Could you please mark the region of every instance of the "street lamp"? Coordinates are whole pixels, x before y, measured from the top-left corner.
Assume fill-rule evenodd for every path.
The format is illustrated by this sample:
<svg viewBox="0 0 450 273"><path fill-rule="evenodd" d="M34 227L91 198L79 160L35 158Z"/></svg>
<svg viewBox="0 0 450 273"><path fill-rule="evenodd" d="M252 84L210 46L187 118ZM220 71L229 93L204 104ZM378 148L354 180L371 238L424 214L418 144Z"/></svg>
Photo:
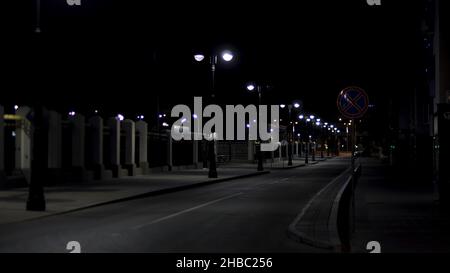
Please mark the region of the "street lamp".
<svg viewBox="0 0 450 273"><path fill-rule="evenodd" d="M217 178L216 158L215 145L216 147L215 138L209 141L208 149L209 160L210 162L209 167L208 178ZM211 98L214 99L215 95L215 76L216 66L219 60L219 54L213 54L209 56L209 64L211 68ZM223 61L228 62L232 61L234 57L233 53L228 50L221 52L220 56ZM195 61L200 62L205 61L203 60L207 57L203 54L198 53L194 55ZM204 155L203 162L205 166L206 161L206 157ZM206 145L202 146L206 149Z"/></svg>
<svg viewBox="0 0 450 273"><path fill-rule="evenodd" d="M259 137L259 133L258 135L258 141L259 145L257 145L257 158L258 162L257 167L257 171L262 171L264 170L263 163L263 154L261 150L261 140ZM262 86L258 84L256 84L256 85L251 83L247 85L247 90L251 92L255 90L255 88L258 94L258 110L260 106L262 99ZM256 122L256 120L253 121Z"/></svg>
<svg viewBox="0 0 450 273"><path fill-rule="evenodd" d="M231 61L234 57L234 56L230 51L226 51L222 53L222 56L223 60L227 61L227 62Z"/></svg>
<svg viewBox="0 0 450 273"><path fill-rule="evenodd" d="M248 84L250 85L247 85L247 90L249 91L253 91L255 88L256 87L252 84Z"/></svg>
<svg viewBox="0 0 450 273"><path fill-rule="evenodd" d="M292 166L293 165L292 160L292 149L293 149L292 145L292 141L294 137L294 123L292 119L292 108L296 109L300 108L301 104L299 101L293 101L292 103L287 105L289 116L288 131L287 138L288 136L288 166ZM280 108L284 109L287 106L284 104L280 104ZM291 127L290 129L289 127L290 125Z"/></svg>
<svg viewBox="0 0 450 273"><path fill-rule="evenodd" d="M196 54L195 56L194 54L194 59L199 62L203 61L205 57L204 55L200 54Z"/></svg>

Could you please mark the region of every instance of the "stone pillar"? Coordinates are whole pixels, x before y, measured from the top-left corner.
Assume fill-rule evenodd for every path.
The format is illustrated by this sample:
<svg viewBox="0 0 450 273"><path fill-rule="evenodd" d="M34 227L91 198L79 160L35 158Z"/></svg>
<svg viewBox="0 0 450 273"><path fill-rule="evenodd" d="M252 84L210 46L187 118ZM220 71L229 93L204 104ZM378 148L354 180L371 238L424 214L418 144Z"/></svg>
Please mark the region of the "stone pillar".
<svg viewBox="0 0 450 273"><path fill-rule="evenodd" d="M16 120L16 128L15 159L15 169L21 171L29 183L31 176L31 159L32 155L31 148L31 141L32 129L30 119L29 121L28 116L32 110L26 106L22 106L16 111L16 115L20 116L20 120Z"/></svg>
<svg viewBox="0 0 450 273"><path fill-rule="evenodd" d="M139 152L138 164L141 169L143 174L149 173L148 172L149 167L148 158L148 125L145 121L141 120L140 120L135 123L136 130L139 134L138 138Z"/></svg>
<svg viewBox="0 0 450 273"><path fill-rule="evenodd" d="M127 119L122 122L122 127L125 133L125 163L124 161L125 166L124 166L128 171L128 175L133 177L136 173L135 156L135 122L131 120Z"/></svg>
<svg viewBox="0 0 450 273"><path fill-rule="evenodd" d="M169 171L171 171L173 166L173 140L171 136L171 132L169 130L167 133L167 163Z"/></svg>
<svg viewBox="0 0 450 273"><path fill-rule="evenodd" d="M249 161L253 162L255 158L254 159L255 151L255 145L254 141L250 140L248 140L248 161Z"/></svg>
<svg viewBox="0 0 450 273"><path fill-rule="evenodd" d="M195 168L198 168L199 162L198 149L199 145L199 141L198 140L194 140L192 141L193 145L193 166L194 164Z"/></svg>
<svg viewBox="0 0 450 273"><path fill-rule="evenodd" d="M110 152L110 158L108 159L108 163L112 171L113 177L120 177L120 126L120 122L116 117L112 117L108 120L108 124L110 132L110 146L109 144Z"/></svg>
<svg viewBox="0 0 450 273"><path fill-rule="evenodd" d="M51 184L55 184L61 181L62 175L62 119L61 115L55 111L49 110L51 111L45 111L45 115L44 115L47 119L48 130L47 145L47 174L48 174L47 178Z"/></svg>
<svg viewBox="0 0 450 273"><path fill-rule="evenodd" d="M3 186L6 181L5 167L4 164L4 147L5 149L4 142L4 108L1 104L0 107L0 188Z"/></svg>
<svg viewBox="0 0 450 273"><path fill-rule="evenodd" d="M72 167L79 169L85 169L85 117L79 113L74 116L70 116L69 121L72 126Z"/></svg>
<svg viewBox="0 0 450 273"><path fill-rule="evenodd" d="M299 141L295 142L296 147L295 151L296 149L296 156L299 157L299 143L298 142Z"/></svg>
<svg viewBox="0 0 450 273"><path fill-rule="evenodd" d="M282 152L283 144L281 141L279 148L279 160L281 163L282 159Z"/></svg>
<svg viewBox="0 0 450 273"><path fill-rule="evenodd" d="M48 169L60 169L62 166L62 119L60 114L54 111L48 111Z"/></svg>
<svg viewBox="0 0 450 273"><path fill-rule="evenodd" d="M90 133L91 141L90 139L91 146L89 150L92 166L94 173L94 179L102 179L104 176L103 148L103 128L104 130L103 118L99 116L94 116L89 119L88 123L91 129L91 135Z"/></svg>

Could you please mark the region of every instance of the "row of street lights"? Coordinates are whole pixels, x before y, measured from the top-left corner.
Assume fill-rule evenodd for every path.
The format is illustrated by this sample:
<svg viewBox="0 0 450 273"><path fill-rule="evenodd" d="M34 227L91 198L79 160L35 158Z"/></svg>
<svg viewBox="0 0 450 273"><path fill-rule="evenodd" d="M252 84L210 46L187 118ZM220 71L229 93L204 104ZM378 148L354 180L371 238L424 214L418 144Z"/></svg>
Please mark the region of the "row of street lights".
<svg viewBox="0 0 450 273"><path fill-rule="evenodd" d="M193 55L195 62L204 62L206 58L209 62L211 74L211 99L215 99L216 71L216 67L219 63L219 59L225 62L231 62L235 56L231 51L225 50L219 54L215 53L208 56L201 53ZM290 104L281 104L279 107L283 109L287 107L289 115L288 138L289 142L288 155L288 165L292 167L292 142L295 132L294 122L292 116L292 110L301 108L301 101L294 101ZM214 140L209 142L208 149L209 170L208 175L209 178L217 178L216 155L215 147L216 147L215 138ZM251 83L246 86L247 91L256 92L258 96L258 109L262 102L262 94L263 90L266 86L254 83ZM258 171L263 171L263 154L261 150L261 141L258 136L256 148L257 148ZM309 115L305 120L307 123L315 121L315 126L321 126L322 124L321 120L317 118L313 115ZM332 125L325 122L322 127L334 133L341 133L338 129ZM203 146L203 164L204 168L208 168L206 157L206 145L204 141ZM308 163L308 149L306 149L305 163ZM300 114L299 119L303 120L305 116ZM312 137L310 134L308 143L310 143ZM315 156L313 152L313 161Z"/></svg>

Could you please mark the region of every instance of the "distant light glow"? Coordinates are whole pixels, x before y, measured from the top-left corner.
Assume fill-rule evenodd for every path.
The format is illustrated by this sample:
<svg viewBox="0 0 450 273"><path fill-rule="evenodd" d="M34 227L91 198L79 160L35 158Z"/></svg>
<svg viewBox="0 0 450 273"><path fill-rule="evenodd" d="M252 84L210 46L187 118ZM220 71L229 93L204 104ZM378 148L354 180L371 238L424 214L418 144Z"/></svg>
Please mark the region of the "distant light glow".
<svg viewBox="0 0 450 273"><path fill-rule="evenodd" d="M164 116L161 114L159 114L158 117L161 118Z"/></svg>
<svg viewBox="0 0 450 273"><path fill-rule="evenodd" d="M285 104L280 104L280 108L284 109L286 106Z"/></svg>
<svg viewBox="0 0 450 273"><path fill-rule="evenodd" d="M74 116L77 114L73 111L72 111L67 114L70 116Z"/></svg>
<svg viewBox="0 0 450 273"><path fill-rule="evenodd" d="M308 119L305 120L308 122L310 122L312 120L308 118Z"/></svg>
<svg viewBox="0 0 450 273"><path fill-rule="evenodd" d="M255 88L256 87L252 84L248 84L250 85L247 85L247 90L249 91L253 91Z"/></svg>
<svg viewBox="0 0 450 273"><path fill-rule="evenodd" d="M197 114L193 114L193 118L196 119L198 118L198 115Z"/></svg>
<svg viewBox="0 0 450 273"><path fill-rule="evenodd" d="M316 125L319 126L320 124L319 120L318 122L317 120Z"/></svg>
<svg viewBox="0 0 450 273"><path fill-rule="evenodd" d="M314 115L310 115L310 119L312 120L316 117Z"/></svg>
<svg viewBox="0 0 450 273"><path fill-rule="evenodd" d="M300 104L298 103L294 103L294 107L297 108L301 107L300 106Z"/></svg>
<svg viewBox="0 0 450 273"><path fill-rule="evenodd" d="M246 127L249 128L250 128L250 124L247 124Z"/></svg>
<svg viewBox="0 0 450 273"><path fill-rule="evenodd" d="M123 121L125 119L123 115L122 114L118 114L117 117L117 118L119 121Z"/></svg>
<svg viewBox="0 0 450 273"><path fill-rule="evenodd" d="M204 60L205 56L202 54L196 54L195 56L194 54L194 59L198 62L200 62Z"/></svg>
<svg viewBox="0 0 450 273"><path fill-rule="evenodd" d="M304 115L299 115L299 119L304 119Z"/></svg>
<svg viewBox="0 0 450 273"><path fill-rule="evenodd" d="M16 110L16 112L19 108L19 106L18 105L14 105L14 110Z"/></svg>
<svg viewBox="0 0 450 273"><path fill-rule="evenodd" d="M164 127L169 127L169 124L165 122L163 122L162 125Z"/></svg>
<svg viewBox="0 0 450 273"><path fill-rule="evenodd" d="M181 123L185 123L187 119L185 118L184 117L181 121Z"/></svg>
<svg viewBox="0 0 450 273"><path fill-rule="evenodd" d="M231 61L234 57L234 56L231 52L227 51L223 53L222 56L223 60L225 60L227 62Z"/></svg>

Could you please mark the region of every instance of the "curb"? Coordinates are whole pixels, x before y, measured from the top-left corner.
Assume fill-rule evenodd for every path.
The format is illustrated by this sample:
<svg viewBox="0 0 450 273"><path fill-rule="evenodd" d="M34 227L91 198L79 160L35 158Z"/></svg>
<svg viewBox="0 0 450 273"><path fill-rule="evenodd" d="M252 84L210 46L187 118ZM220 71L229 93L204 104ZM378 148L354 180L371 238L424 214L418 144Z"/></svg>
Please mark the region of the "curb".
<svg viewBox="0 0 450 273"><path fill-rule="evenodd" d="M336 251L339 247L339 245L335 245L337 238L338 242L340 242L338 237L336 238L337 232L337 222L333 223L336 223L336 227L333 227L333 231L331 237L331 243L325 242L320 240L314 239L302 232L296 229L297 224L301 221L303 217L310 208L312 204L326 189L330 187L335 183L342 177L348 173L351 168L346 168L340 175L336 177L331 181L311 198L302 210L294 220L288 227L287 232L287 236L295 241L306 244L313 247L330 250ZM334 205L339 203L340 196L342 195L343 190L347 184L347 180L343 187L341 187L337 196L333 199L332 213L335 212L335 214L331 215L330 214L330 218L335 216L337 221L337 210ZM330 227L329 220L327 227Z"/></svg>
<svg viewBox="0 0 450 273"><path fill-rule="evenodd" d="M270 169L274 170L279 170L292 169L306 166L307 165L303 163L301 164L296 165L292 166L282 167L276 167Z"/></svg>
<svg viewBox="0 0 450 273"><path fill-rule="evenodd" d="M210 180L169 188L147 192L142 193L129 196L101 202L88 205L55 213L27 219L19 221L11 222L12 223L31 221L44 218L61 215L93 208L111 204L134 200L152 196L161 195L200 187L218 183L239 179L251 177L258 176L270 173L270 171L261 171L242 175L235 176L224 178L218 178Z"/></svg>

